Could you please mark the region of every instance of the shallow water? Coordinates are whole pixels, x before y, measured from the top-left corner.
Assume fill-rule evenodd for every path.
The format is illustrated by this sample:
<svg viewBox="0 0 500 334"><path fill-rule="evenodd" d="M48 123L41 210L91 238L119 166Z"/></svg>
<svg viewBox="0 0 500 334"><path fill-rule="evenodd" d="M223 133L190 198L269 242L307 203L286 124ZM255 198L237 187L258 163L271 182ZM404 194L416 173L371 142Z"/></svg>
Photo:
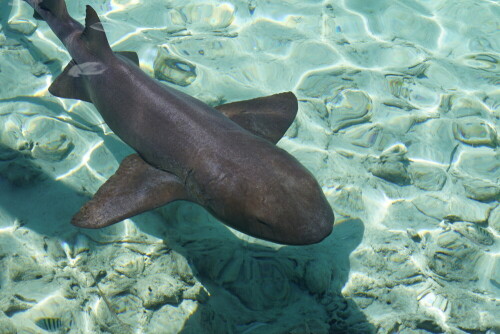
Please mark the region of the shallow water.
<svg viewBox="0 0 500 334"><path fill-rule="evenodd" d="M44 22L33 20L31 7L17 0L0 0L0 311L0 333L241 333L500 333L500 275L499 141L500 97L499 83L500 7L496 1L455 0L233 1L70 1L69 12L83 23L86 3L92 5L100 15L114 50L138 52L142 69L154 77L212 105L293 90L300 100L298 117L278 145L290 152L316 176L337 216L333 234L320 244L304 247L284 247L248 237L223 226L202 209L186 202L177 202L99 231L73 228L68 222L77 211L132 151L113 134L90 103L52 97L46 89L71 58ZM94 65L84 70L99 71Z"/></svg>

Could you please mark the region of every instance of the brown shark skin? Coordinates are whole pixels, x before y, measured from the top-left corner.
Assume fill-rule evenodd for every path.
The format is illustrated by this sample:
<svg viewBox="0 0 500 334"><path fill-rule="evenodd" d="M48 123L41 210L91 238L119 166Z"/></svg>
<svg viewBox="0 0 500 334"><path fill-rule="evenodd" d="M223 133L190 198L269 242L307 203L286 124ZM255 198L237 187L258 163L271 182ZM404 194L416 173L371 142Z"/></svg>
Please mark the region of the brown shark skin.
<svg viewBox="0 0 500 334"><path fill-rule="evenodd" d="M333 212L318 183L310 172L288 153L268 141L249 132L215 109L192 97L163 84L151 78L129 60L115 55L104 44L97 52L94 47L103 41L89 43L81 38L83 28L64 11L56 16L51 12L40 8L37 0L28 0L29 4L42 16L67 48L76 63L95 62L101 64L104 70L101 74L85 76L85 88L90 99L111 129L126 143L132 147L147 163L156 168L174 174L184 185L188 199L199 204L224 223L242 232L258 238L289 245L305 245L319 242L331 233L334 220ZM87 5L87 20L97 15L91 7Z"/></svg>

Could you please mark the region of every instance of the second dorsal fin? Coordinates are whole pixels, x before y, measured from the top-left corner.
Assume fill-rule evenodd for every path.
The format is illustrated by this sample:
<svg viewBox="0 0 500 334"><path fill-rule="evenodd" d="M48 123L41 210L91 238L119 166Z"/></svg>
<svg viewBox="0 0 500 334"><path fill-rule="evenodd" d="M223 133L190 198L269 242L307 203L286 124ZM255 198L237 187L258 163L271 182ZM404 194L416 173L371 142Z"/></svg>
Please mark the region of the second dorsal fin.
<svg viewBox="0 0 500 334"><path fill-rule="evenodd" d="M86 42L88 48L93 54L98 55L104 55L112 53L109 43L106 36L104 28L95 10L91 6L87 5L86 8L86 12L85 27L81 35L82 40Z"/></svg>
<svg viewBox="0 0 500 334"><path fill-rule="evenodd" d="M115 55L120 56L127 59L131 61L136 65L139 66L139 59L137 53L132 51L114 51Z"/></svg>

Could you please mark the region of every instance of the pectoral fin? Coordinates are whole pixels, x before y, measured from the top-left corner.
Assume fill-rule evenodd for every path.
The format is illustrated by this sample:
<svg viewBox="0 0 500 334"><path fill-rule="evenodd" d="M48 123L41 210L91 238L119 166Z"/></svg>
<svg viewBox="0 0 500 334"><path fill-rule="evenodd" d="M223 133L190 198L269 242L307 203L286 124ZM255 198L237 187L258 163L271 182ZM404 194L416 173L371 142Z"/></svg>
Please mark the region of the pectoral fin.
<svg viewBox="0 0 500 334"><path fill-rule="evenodd" d="M84 76L89 75L97 75L104 71L105 67L99 63L88 63L82 68L73 60L71 60L64 69L62 73L56 78L49 88L49 92L53 95L58 97L65 98L78 99L83 101L92 103L91 99L85 86L85 80ZM117 56L124 57L139 66L139 61L137 53L126 51L117 51L119 52L114 52Z"/></svg>
<svg viewBox="0 0 500 334"><path fill-rule="evenodd" d="M49 88L49 92L53 95L58 97L65 98L77 99L88 102L92 102L88 93L86 89L84 80L80 74L79 76L79 71L73 69L78 69L76 62L73 60L71 60L60 75L56 78Z"/></svg>
<svg viewBox="0 0 500 334"><path fill-rule="evenodd" d="M104 183L91 200L85 204L73 218L71 223L76 226L86 228L102 228L176 200L188 199L183 184L175 175L155 168L148 164L136 154L132 154L124 159L116 172L108 181Z"/></svg>
<svg viewBox="0 0 500 334"><path fill-rule="evenodd" d="M282 137L294 120L297 112L298 104L297 99L292 92L287 92L249 100L230 103L215 107L226 116L247 130L276 144Z"/></svg>

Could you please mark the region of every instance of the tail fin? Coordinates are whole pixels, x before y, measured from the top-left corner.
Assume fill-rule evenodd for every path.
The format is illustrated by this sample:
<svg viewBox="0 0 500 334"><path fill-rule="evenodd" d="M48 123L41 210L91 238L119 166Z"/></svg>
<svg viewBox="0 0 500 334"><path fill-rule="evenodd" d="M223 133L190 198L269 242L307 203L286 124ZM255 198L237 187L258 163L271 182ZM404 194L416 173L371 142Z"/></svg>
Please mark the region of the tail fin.
<svg viewBox="0 0 500 334"><path fill-rule="evenodd" d="M40 2L32 1L28 1L24 0L33 7L35 11L34 18L40 20L44 20L44 15L51 15L57 18L67 17L69 15L67 11L67 6L66 8L65 0L41 0Z"/></svg>
<svg viewBox="0 0 500 334"><path fill-rule="evenodd" d="M91 6L87 5L86 8L86 12L85 27L80 38L85 41L89 50L98 55L112 54L112 51L108 41L102 24L96 12Z"/></svg>
<svg viewBox="0 0 500 334"><path fill-rule="evenodd" d="M67 8L65 2L65 0L41 0L39 4L39 7L44 10L48 11L51 13L56 17L63 17L68 15Z"/></svg>

